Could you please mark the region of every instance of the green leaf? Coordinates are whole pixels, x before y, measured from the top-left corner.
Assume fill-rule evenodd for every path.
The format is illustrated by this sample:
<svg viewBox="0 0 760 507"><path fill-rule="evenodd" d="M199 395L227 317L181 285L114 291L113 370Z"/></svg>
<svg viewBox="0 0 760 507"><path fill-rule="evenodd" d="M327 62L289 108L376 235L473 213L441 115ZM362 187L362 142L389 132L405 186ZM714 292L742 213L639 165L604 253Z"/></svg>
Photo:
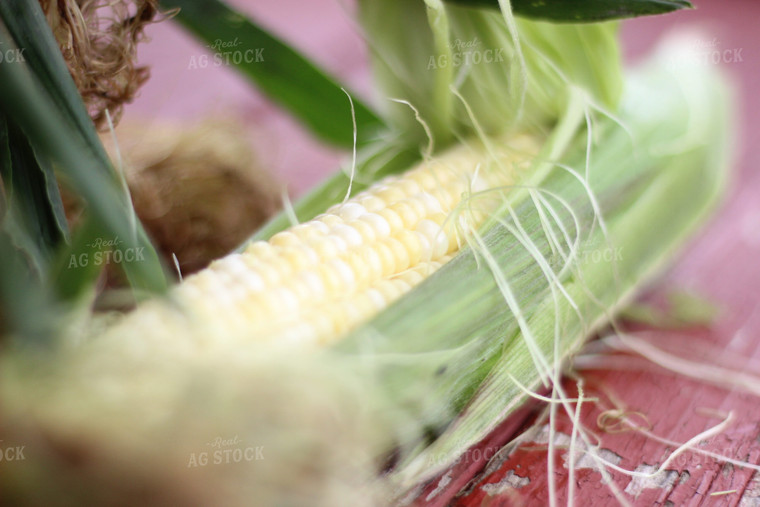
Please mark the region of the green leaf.
<svg viewBox="0 0 760 507"><path fill-rule="evenodd" d="M621 318L628 321L664 328L681 328L691 326L709 327L715 323L723 310L716 303L703 295L683 290L677 290L667 293L667 307L662 308L653 303L639 302L634 302L621 311Z"/></svg>
<svg viewBox="0 0 760 507"><path fill-rule="evenodd" d="M82 225L77 228L70 243L67 248L61 249L52 264L50 277L53 284L54 295L64 300L74 300L87 293L87 291L97 279L101 272L103 267L100 263L95 262L95 254L103 250L92 247L102 235L101 231L96 221L90 216L86 216Z"/></svg>
<svg viewBox="0 0 760 507"><path fill-rule="evenodd" d="M666 13L685 8L693 8L692 4L685 0L512 0L511 5L514 13L520 16L556 22L568 22L572 23L589 22L636 17ZM488 7L499 8L499 0L448 0L449 2L472 7Z"/></svg>
<svg viewBox="0 0 760 507"><path fill-rule="evenodd" d="M126 263L122 265L133 287L139 291L161 291L167 287L166 277L158 256L133 211L113 170L65 65L38 3L33 0L24 0L10 3L0 3L0 44L4 51L20 55L13 62L5 61L0 67L0 109L23 130L40 161L42 155L56 165L66 183L75 189L83 198L105 240L119 236L130 248L143 249L144 261L137 263Z"/></svg>
<svg viewBox="0 0 760 507"><path fill-rule="evenodd" d="M685 291L674 291L668 294L668 300L673 318L682 326L689 325L709 326L713 324L721 314L722 310L714 301L700 294L683 290Z"/></svg>
<svg viewBox="0 0 760 507"><path fill-rule="evenodd" d="M6 231L0 230L0 301L0 334L12 333L16 339L23 338L23 344L44 345L49 344L55 333L57 318L61 316L40 279L34 275L29 264L30 259L14 245L15 241Z"/></svg>
<svg viewBox="0 0 760 507"><path fill-rule="evenodd" d="M12 2L0 2L0 16L19 50L22 61L15 63L26 63L32 70L36 78L67 119L76 130L87 142L88 146L102 164L102 170L106 171L109 166L109 159L99 140L76 86L61 55L60 51L38 2L33 0L21 0ZM5 52L10 49L7 45L0 45Z"/></svg>
<svg viewBox="0 0 760 507"><path fill-rule="evenodd" d="M353 146L353 124L349 99L339 83L289 46L238 12L217 0L161 0L163 8L181 8L176 19L197 36L208 44L220 62L230 64L254 83L264 93L304 123L315 134L324 140L339 146L348 147ZM384 123L369 107L352 95L357 128L357 140L360 145L375 137L378 131L384 130ZM239 63L232 59L236 54L244 56ZM236 47L224 48L220 44L230 44Z"/></svg>
<svg viewBox="0 0 760 507"><path fill-rule="evenodd" d="M622 67L617 36L617 23L601 23L580 25L556 25L519 18L512 29L509 16L495 9L472 9L457 5L431 8L421 1L395 0L359 0L359 19L368 38L374 42L370 57L380 95L408 101L426 123L438 150L458 138L479 135L479 131L496 136L512 131L547 130L566 109L572 91L581 88L595 104L614 111L622 89ZM389 109L386 116L393 127L418 142L427 140L428 135L408 105L386 101ZM519 34L519 45L512 32L516 29Z"/></svg>
<svg viewBox="0 0 760 507"><path fill-rule="evenodd" d="M8 210L0 225L10 236L17 247L21 248L33 260L32 265L39 276L44 274L49 260L57 247L67 240L68 229L60 197L52 168L44 158L38 157L19 128L0 114L0 167L0 176L3 180L7 193L6 197Z"/></svg>

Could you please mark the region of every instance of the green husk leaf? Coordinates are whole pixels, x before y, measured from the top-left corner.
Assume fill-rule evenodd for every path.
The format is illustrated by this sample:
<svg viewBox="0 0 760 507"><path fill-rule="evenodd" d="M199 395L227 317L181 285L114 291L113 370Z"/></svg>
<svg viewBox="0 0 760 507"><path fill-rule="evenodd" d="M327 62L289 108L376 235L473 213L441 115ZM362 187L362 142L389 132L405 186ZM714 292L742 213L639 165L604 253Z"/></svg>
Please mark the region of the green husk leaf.
<svg viewBox="0 0 760 507"><path fill-rule="evenodd" d="M37 157L23 133L0 113L0 154L0 175L7 193L7 212L0 223L1 227L12 237L15 245L24 250L31 262L36 276L41 277L47 272L47 266L57 247L68 240L68 228L56 181L50 164L43 158Z"/></svg>
<svg viewBox="0 0 760 507"><path fill-rule="evenodd" d="M261 59L248 62L244 59L233 67L247 78L269 97L291 113L320 138L338 146L351 147L353 143L353 125L350 104L341 84L288 45L239 12L218 0L162 0L161 4L165 9L180 8L175 19L200 39L211 45L218 41L235 43L241 48L252 51L261 50ZM357 128L357 143L362 146L384 129L384 122L366 105L351 93Z"/></svg>
<svg viewBox="0 0 760 507"><path fill-rule="evenodd" d="M103 250L94 247L102 233L97 221L90 216L85 216L83 222L76 230L69 245L65 248L59 249L51 264L51 270L54 289L54 293L63 300L73 301L86 294L93 285L104 268L104 264L95 262L95 254Z"/></svg>
<svg viewBox="0 0 760 507"><path fill-rule="evenodd" d="M632 75L620 115L624 128L606 117L595 122L596 138L589 163L587 182L602 213L599 217L585 187L567 169L556 167L538 182L532 179L521 184L560 196L575 212L577 223L557 203L558 222L543 220L537 211L535 195L525 195L521 202L509 201L515 213L504 216L481 239L396 303L346 338L336 349L367 362L380 385L417 421L444 434L427 448L408 449L395 475L402 489L433 476L481 438L527 399L525 394L514 381L533 390L551 379L556 358L561 363L599 326L610 321L618 309L668 263L714 207L723 189L730 138L730 109L724 84L708 69L679 69L677 75L666 71L662 59L657 66ZM571 237L580 234L581 244L568 268L560 269L567 261L546 231L548 227L569 232ZM586 165L585 132L561 160L582 176ZM621 254L617 260L593 262L594 257L583 253L618 248ZM510 308L505 289L510 292L519 306ZM463 408L464 412L449 426L448 421Z"/></svg>
<svg viewBox="0 0 760 507"><path fill-rule="evenodd" d="M21 0L0 3L0 17L21 53L22 61L17 63L24 63L28 65L37 80L70 124L84 140L94 156L102 163L103 170L109 167L109 159L101 144L76 86L61 55L58 45L36 0ZM4 50L10 49L6 44Z"/></svg>
<svg viewBox="0 0 760 507"><path fill-rule="evenodd" d="M620 96L622 69L616 37L617 25L613 23L589 25L560 26L526 20L514 20L511 14L442 4L431 0L425 3L400 0L360 1L360 18L370 44L370 54L376 81L383 96L405 100L413 106L430 129L438 150L456 139L472 137L480 127L485 134L495 135L527 129L546 130L566 109L574 88L580 88L599 107L614 109ZM386 114L393 127L404 132L418 143L426 142L428 136L408 106L388 101ZM462 100L457 99L452 90L460 92Z"/></svg>
<svg viewBox="0 0 760 507"><path fill-rule="evenodd" d="M622 310L620 314L621 319L632 322L645 324L662 328L675 328L689 326L699 326L708 327L713 324L723 311L714 301L702 295L690 291L682 290L680 291L672 291L667 294L668 307L663 309L653 303L632 303Z"/></svg>
<svg viewBox="0 0 760 507"><path fill-rule="evenodd" d="M84 199L102 234L107 237L119 237L126 242L126 247L143 249L144 262L121 264L132 286L139 292L164 290L168 284L158 256L133 211L99 141L79 95L70 77L39 5L35 0L0 4L0 12L3 22L0 26L0 41L6 50L17 50L16 39L22 43L24 60L12 63L7 62L0 66L0 108L7 116L12 117L29 141L36 155L52 162L60 173L61 180L76 190Z"/></svg>
<svg viewBox="0 0 760 507"><path fill-rule="evenodd" d="M60 312L47 288L35 272L32 264L33 260L28 249L23 250L15 245L19 242L18 237L12 237L6 230L0 230L0 303L0 346L5 346L4 339L8 339L13 347L21 341L13 341L23 337L23 345L42 346L50 346L61 316Z"/></svg>
<svg viewBox="0 0 760 507"><path fill-rule="evenodd" d="M544 0L540 1L530 0L510 0L511 7L516 15L555 22L581 23L662 14L686 8L693 8L692 4L685 0ZM479 7L500 8L500 0L446 0L469 7Z"/></svg>
<svg viewBox="0 0 760 507"><path fill-rule="evenodd" d="M666 313L656 306L652 304L636 302L635 301L620 310L619 314L619 318L623 320L638 323L659 327L665 324L668 320Z"/></svg>
<svg viewBox="0 0 760 507"><path fill-rule="evenodd" d="M716 302L705 296L688 290L669 292L668 297L669 309L673 319L680 325L693 325L708 326L714 323L723 311Z"/></svg>

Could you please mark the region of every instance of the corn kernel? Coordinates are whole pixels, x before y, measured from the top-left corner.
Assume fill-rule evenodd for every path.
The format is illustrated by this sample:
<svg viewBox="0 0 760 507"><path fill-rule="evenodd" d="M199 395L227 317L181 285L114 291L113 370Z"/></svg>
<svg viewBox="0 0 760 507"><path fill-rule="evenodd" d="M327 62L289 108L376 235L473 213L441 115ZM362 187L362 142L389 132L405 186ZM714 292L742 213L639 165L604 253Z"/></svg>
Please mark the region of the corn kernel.
<svg viewBox="0 0 760 507"><path fill-rule="evenodd" d="M409 259L409 266L413 266L422 261L423 251L418 236L419 236L408 230L404 230L397 236L397 240L403 245Z"/></svg>
<svg viewBox="0 0 760 507"><path fill-rule="evenodd" d="M414 207L409 202L403 201L398 201L386 208L393 211L401 218L403 224L404 229L411 229L414 227L421 217L415 211Z"/></svg>
<svg viewBox="0 0 760 507"><path fill-rule="evenodd" d="M394 262L393 272L396 273L411 267L410 255L404 243L395 238L387 238L382 244L388 247L392 255Z"/></svg>
<svg viewBox="0 0 760 507"><path fill-rule="evenodd" d="M397 212L393 210L388 208L384 208L377 213L381 218L385 219L388 224L390 228L390 235L395 235L400 231L404 229L404 222Z"/></svg>
<svg viewBox="0 0 760 507"><path fill-rule="evenodd" d="M390 236L391 232L391 227L386 219L382 216L375 213L367 213L360 218L359 220L368 224L373 230L377 239L383 239Z"/></svg>
<svg viewBox="0 0 760 507"><path fill-rule="evenodd" d="M331 229L331 234L343 239L349 248L353 248L357 247L363 243L363 239L360 233L354 228L346 224L336 224Z"/></svg>
<svg viewBox="0 0 760 507"><path fill-rule="evenodd" d="M356 219L367 213L366 208L360 204L353 202L347 202L338 207L338 215L344 220L348 222Z"/></svg>
<svg viewBox="0 0 760 507"><path fill-rule="evenodd" d="M362 204L369 213L376 213L386 207L386 203L381 199L375 196L369 195L358 200Z"/></svg>
<svg viewBox="0 0 760 507"><path fill-rule="evenodd" d="M289 246L293 246L301 244L302 240L296 235L292 232L288 231L283 231L271 236L270 243L275 246L282 247Z"/></svg>
<svg viewBox="0 0 760 507"><path fill-rule="evenodd" d="M401 200L407 197L400 189L390 185L380 185L375 192L376 196L386 202L387 204L391 204Z"/></svg>
<svg viewBox="0 0 760 507"><path fill-rule="evenodd" d="M448 253L449 243L449 239L441 227L432 220L425 219L420 221L416 228L416 232L423 234L429 242L431 247L431 259L437 259Z"/></svg>
<svg viewBox="0 0 760 507"><path fill-rule="evenodd" d="M346 224L353 228L361 235L363 244L370 244L374 243L377 238L374 230L366 221L358 220L354 220Z"/></svg>

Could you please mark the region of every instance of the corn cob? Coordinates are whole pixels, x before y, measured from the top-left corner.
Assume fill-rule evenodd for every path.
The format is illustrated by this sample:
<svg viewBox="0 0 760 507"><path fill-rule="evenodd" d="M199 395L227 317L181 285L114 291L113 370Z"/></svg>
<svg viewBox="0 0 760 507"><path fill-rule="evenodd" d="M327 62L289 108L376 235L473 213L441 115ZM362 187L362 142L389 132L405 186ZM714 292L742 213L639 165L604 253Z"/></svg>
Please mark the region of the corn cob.
<svg viewBox="0 0 760 507"><path fill-rule="evenodd" d="M159 335L172 319L182 333L187 326L196 329L200 325L217 336L255 336L257 340L304 345L329 344L360 323L386 307L444 264L465 244L467 232L478 227L498 203L498 199L479 198L474 206L468 196L513 184L536 149L533 138L523 135L511 139L509 148L501 147L497 151L461 146L434 160L424 162L400 176L390 176L313 219L276 234L267 241L253 242L242 253L234 253L213 263L206 270L189 277L172 291L170 298L182 312L177 312L160 301L148 303L118 327L132 334L139 326L141 336Z"/></svg>
<svg viewBox="0 0 760 507"><path fill-rule="evenodd" d="M341 479L317 475L315 488L292 503L281 499L293 492L292 471L340 464L350 475L377 464L376 456L401 456L390 476L393 491L400 494L451 464L526 398L522 385L536 390L547 365L572 353L640 285L651 278L706 216L720 194L728 139L731 139L724 89L705 68L685 75L677 82L662 79L662 71L632 79L620 114L625 130L608 117L596 123L593 157L587 157L585 131L558 159L560 164L545 177L521 174L522 153L534 150L528 139L512 140L513 150L498 154L483 149L460 149L441 156L400 178L384 183L271 241L252 245L188 279L170 292L170 299L147 302L108 335L87 344L56 363L29 369L29 361L5 361L1 369L0 399L11 415L25 414L18 427L103 449L169 485L180 462L183 489L198 482L200 470L184 468L189 453L217 435L241 435L245 442L263 442L272 450L265 467L241 468L245 473L232 479L232 469L207 467L204 477L222 469L223 480L208 483L208 495L198 502L250 505L250 498L272 498L261 505L358 505L342 497L336 501L311 501L324 485ZM447 234L449 249L439 259L427 248L431 270L455 253L457 256L403 299L361 325L361 316L327 321L324 342L338 338L338 330L357 324L336 345L303 354L296 346L269 355L256 339L321 343L314 337L317 324L290 327L290 320L316 315L319 319L343 305L355 305L362 293L413 271L393 256L393 270L360 276L351 271L355 284L312 293L295 289L297 275L378 243L377 232L367 240L354 223L358 203L367 213L383 216L383 210L409 198L401 182L418 173L430 172L434 182L424 189L437 200L448 221L431 220ZM4 490L35 491L43 483L57 498L88 489L68 480L59 486L51 480L66 476L61 459L49 460L47 437L29 461L38 471L32 476L26 467L0 477ZM310 254L294 255L302 247L350 226L363 238L315 264ZM369 430L361 444L373 460L369 464L338 448L352 429ZM491 192L506 208L489 213L489 199L471 198L472 191L519 183L519 192ZM595 263L583 253L613 246L624 253L617 263ZM498 223L480 235L464 236L468 228L492 214ZM496 279L501 277L519 303L513 311ZM432 218L419 212L402 228L416 233L421 220ZM514 194L537 188L535 196L518 202ZM322 445L329 450L317 457L303 450ZM693 103L709 105L694 122ZM418 436L442 432L442 435L429 445ZM351 387L353 397L343 397L333 386ZM381 242L402 232L388 221L389 234ZM459 253L459 243L471 239L474 246ZM608 234L595 225L604 216ZM556 196L550 207L539 196ZM287 305L290 316L274 319ZM552 160L545 149L535 159ZM299 458L308 457L308 467L300 468ZM281 294L276 301L259 295Z"/></svg>

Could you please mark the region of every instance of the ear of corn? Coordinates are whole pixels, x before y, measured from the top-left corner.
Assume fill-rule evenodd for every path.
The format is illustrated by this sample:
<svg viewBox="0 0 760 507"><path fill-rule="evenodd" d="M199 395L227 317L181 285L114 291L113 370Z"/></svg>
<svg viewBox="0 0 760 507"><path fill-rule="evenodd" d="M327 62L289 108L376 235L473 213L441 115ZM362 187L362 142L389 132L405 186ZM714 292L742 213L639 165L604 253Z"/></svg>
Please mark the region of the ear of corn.
<svg viewBox="0 0 760 507"><path fill-rule="evenodd" d="M336 360L348 380L356 374L369 379L379 407L393 407L398 441L402 446L402 460L394 476L402 489L430 476L483 436L526 397L521 387L550 386L562 358L573 351L670 258L712 206L720 193L728 132L722 85L710 75L683 71L677 83L654 71L633 79L621 113L624 128L609 118L595 118L593 134L577 127L578 108L570 107L566 120L524 168L526 154L537 153L536 140L515 136L504 149L504 140L486 140L479 148L459 147L400 176L385 180L314 219L223 259L177 286L169 300L145 305L110 332L113 342L140 355L164 346L176 357L253 350L264 341L296 351L312 345L331 345L324 353ZM694 106L690 99L713 106L697 124L688 113ZM431 445L416 439L424 429L445 433ZM598 139L589 155L586 142L588 134ZM687 101L681 93L682 86L693 86ZM186 338L165 343L166 337L178 334ZM694 141L686 146L673 144L684 138ZM449 421L464 408L464 413L450 426Z"/></svg>
<svg viewBox="0 0 760 507"><path fill-rule="evenodd" d="M227 257L173 289L168 298L148 302L81 349L43 382L31 381L24 365L1 369L0 400L22 413L32 405L27 399L44 400L34 415L42 428L54 422L77 436L97 428L93 441L121 451L109 438L122 432L131 436L126 449L147 462L159 437L164 437L172 459L187 455L188 440L201 444L217 435L247 429L246 438L258 439L256 429L267 435L271 461L285 462L308 446L334 444L327 438L297 432L317 419L341 429L366 425L383 436L362 445L361 466L398 448L399 463L389 476L400 492L439 471L490 430L526 398L520 387L555 386L564 360L680 248L720 194L728 138L725 90L708 69L681 69L674 77L661 69L632 78L617 121L595 111L601 101L583 92L565 90L552 136L485 137L427 161L401 177L390 178L305 223ZM299 389L281 389L296 378L311 395L324 394L328 406L299 411ZM333 403L334 386L353 390L350 404ZM278 433L281 420L297 423ZM431 443L421 436L442 435ZM278 377L282 362L291 366ZM267 374L252 374L265 364Z"/></svg>
<svg viewBox="0 0 760 507"><path fill-rule="evenodd" d="M178 327L174 331L201 325L231 338L221 344L227 347L233 336L246 340L264 340L276 343L307 346L333 342L361 321L382 310L450 259L465 243L469 231L475 230L500 202L491 198L474 209L464 205L472 194L511 185L520 179L530 157L535 155L537 143L529 136L516 136L495 151L486 152L483 146L463 146L423 163L401 176L390 176L344 202L333 206L312 220L275 234L267 241L253 242L245 250L214 262L207 270L188 278L171 293L174 306L159 302L147 305L128 318L115 332L131 335L135 327L150 321L150 327L137 334L142 340L165 336L168 325Z"/></svg>

